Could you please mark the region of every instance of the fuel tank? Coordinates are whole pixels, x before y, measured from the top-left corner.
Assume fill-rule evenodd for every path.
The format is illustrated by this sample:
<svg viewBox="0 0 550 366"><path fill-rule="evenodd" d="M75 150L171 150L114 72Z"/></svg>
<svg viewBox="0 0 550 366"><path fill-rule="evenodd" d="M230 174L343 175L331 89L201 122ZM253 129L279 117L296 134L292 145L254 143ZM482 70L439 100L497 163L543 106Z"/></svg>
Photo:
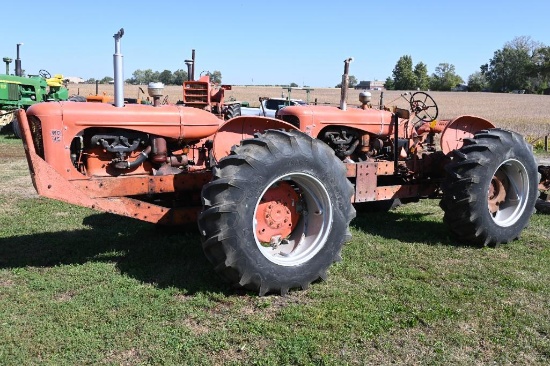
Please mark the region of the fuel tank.
<svg viewBox="0 0 550 366"><path fill-rule="evenodd" d="M41 122L43 134L58 133L63 136L64 140L70 139L84 129L92 127L99 128L119 128L139 131L164 137L185 140L198 140L212 135L216 132L223 121L211 113L200 109L175 105L165 105L157 106L138 104L127 104L121 107L106 103L68 102L49 102L32 105L27 111L27 116L36 116Z"/></svg>

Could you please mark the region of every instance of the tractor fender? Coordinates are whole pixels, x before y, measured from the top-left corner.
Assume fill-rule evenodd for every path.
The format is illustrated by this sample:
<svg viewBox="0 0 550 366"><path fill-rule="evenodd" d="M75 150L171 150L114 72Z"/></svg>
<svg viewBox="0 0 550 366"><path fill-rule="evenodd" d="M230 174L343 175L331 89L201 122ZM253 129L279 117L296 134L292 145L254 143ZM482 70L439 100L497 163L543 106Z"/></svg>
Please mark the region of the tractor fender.
<svg viewBox="0 0 550 366"><path fill-rule="evenodd" d="M465 139L473 137L477 131L492 129L496 127L493 123L481 117L467 115L463 115L450 120L449 122L442 132L440 142L441 148L444 154L448 154L455 149L460 149L463 145Z"/></svg>
<svg viewBox="0 0 550 366"><path fill-rule="evenodd" d="M229 120L221 126L215 134L213 140L213 155L216 161L230 154L231 148L235 145L239 145L242 140L246 139L253 138L255 133L262 133L269 129L286 130L298 130L296 127L281 120L267 117L251 116L239 116Z"/></svg>

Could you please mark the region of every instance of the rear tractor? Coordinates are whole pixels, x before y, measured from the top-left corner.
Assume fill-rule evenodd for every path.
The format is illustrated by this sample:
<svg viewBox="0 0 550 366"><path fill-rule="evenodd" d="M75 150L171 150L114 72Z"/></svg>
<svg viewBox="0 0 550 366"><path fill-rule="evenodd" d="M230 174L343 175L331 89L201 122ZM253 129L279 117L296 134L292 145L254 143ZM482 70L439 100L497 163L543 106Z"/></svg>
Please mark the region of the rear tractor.
<svg viewBox="0 0 550 366"><path fill-rule="evenodd" d="M193 48L191 59L185 60L188 70L188 80L183 82L183 100L181 104L190 107L202 109L210 112L222 119L227 120L241 115L241 103L236 101L229 101L225 99L225 91L232 89L231 85L221 85L211 82L209 74L201 75L198 80L195 80L195 51Z"/></svg>
<svg viewBox="0 0 550 366"><path fill-rule="evenodd" d="M38 75L23 76L23 71L21 67L20 50L21 44L17 44L17 57L15 61L15 75L9 75L9 65L13 60L7 56L2 59L6 65L6 75L0 75L0 129L13 132L16 137L21 138L21 133L17 117L16 111L21 108L25 109L34 104L46 101L60 101L69 99L68 90L65 88L63 75L57 74L53 76L46 70L40 70Z"/></svg>
<svg viewBox="0 0 550 366"><path fill-rule="evenodd" d="M153 223L180 225L197 222L204 252L218 274L232 286L257 292L285 294L291 289L308 287L312 282L325 278L332 263L340 260L343 243L350 239L349 223L356 215L356 207L399 200L404 203L430 197L440 198L445 222L458 241L467 245L493 246L516 239L528 223L537 197L537 167L529 146L519 134L498 128L486 119L474 116L460 116L451 120L437 120L438 106L429 95L421 92L410 95L407 108L371 108L366 99L360 108L346 105L350 59L345 60L340 106L288 106L278 111L277 118L242 116L224 121L215 110L216 106L176 105L157 103L150 105L124 103L116 65L120 65L120 32L115 35L115 103L81 103L59 102L37 104L19 112L25 149L34 186L41 196Z"/></svg>

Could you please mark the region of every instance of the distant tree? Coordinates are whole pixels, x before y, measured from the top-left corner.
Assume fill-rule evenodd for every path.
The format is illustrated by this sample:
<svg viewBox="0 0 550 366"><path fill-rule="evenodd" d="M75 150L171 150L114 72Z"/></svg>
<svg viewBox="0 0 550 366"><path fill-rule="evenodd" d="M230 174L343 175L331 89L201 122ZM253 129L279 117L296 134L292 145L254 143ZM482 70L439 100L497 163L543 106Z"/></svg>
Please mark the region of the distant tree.
<svg viewBox="0 0 550 366"><path fill-rule="evenodd" d="M414 74L416 79L416 88L422 90L426 90L429 88L430 84L430 78L428 74L428 72L427 65L422 62L420 62L415 66L414 70Z"/></svg>
<svg viewBox="0 0 550 366"><path fill-rule="evenodd" d="M210 81L214 83L221 84L222 80L222 76L220 71L216 70L212 72L209 71L205 74L210 76Z"/></svg>
<svg viewBox="0 0 550 366"><path fill-rule="evenodd" d="M481 66L482 73L486 76L491 90L505 92L516 89L531 89L541 82L538 78L539 74L535 71L536 67L538 50L545 48L543 44L533 40L527 36L521 36L513 39L512 41L505 43L504 47L494 52L493 58L488 63Z"/></svg>
<svg viewBox="0 0 550 366"><path fill-rule="evenodd" d="M432 90L445 91L449 91L453 88L460 84L464 83L463 79L455 73L455 66L451 64L447 63L440 63L436 68L434 73L431 78L430 87Z"/></svg>
<svg viewBox="0 0 550 366"><path fill-rule="evenodd" d="M143 70L143 84L147 84L151 82L155 82L159 80L155 80L155 74L152 69L145 69L147 70Z"/></svg>
<svg viewBox="0 0 550 366"><path fill-rule="evenodd" d="M94 78L89 78L89 79L84 82L84 83L89 84L94 84L96 83L96 79Z"/></svg>
<svg viewBox="0 0 550 366"><path fill-rule="evenodd" d="M288 86L293 87L298 87L299 85L297 83L293 82Z"/></svg>
<svg viewBox="0 0 550 366"><path fill-rule="evenodd" d="M413 64L411 56L405 55L400 58L396 64L393 70L393 74L394 86L395 90L411 90L416 88L416 78L413 71Z"/></svg>
<svg viewBox="0 0 550 366"><path fill-rule="evenodd" d="M544 89L548 88L550 80L550 47L541 47L534 51L534 54L532 58L532 63L528 67L527 73L529 77L529 83L535 92L542 93Z"/></svg>
<svg viewBox="0 0 550 366"><path fill-rule="evenodd" d="M354 88L358 83L357 79L355 76L351 75L349 75L348 80L348 88ZM335 87L336 88L340 88L342 87L342 83L338 83Z"/></svg>
<svg viewBox="0 0 550 366"><path fill-rule="evenodd" d="M486 89L488 85L487 81L484 75L481 71L479 71L470 75L468 79L468 87L469 91L476 92L482 91Z"/></svg>
<svg viewBox="0 0 550 366"><path fill-rule="evenodd" d="M159 74L159 81L166 85L170 85L174 84L173 78L174 79L172 72L169 70L165 70Z"/></svg>
<svg viewBox="0 0 550 366"><path fill-rule="evenodd" d="M173 72L173 81L175 85L183 85L183 82L188 80L188 75L187 71L181 70L183 69L179 69Z"/></svg>
<svg viewBox="0 0 550 366"><path fill-rule="evenodd" d="M357 78L353 75L349 75L349 88L354 88L358 83Z"/></svg>
<svg viewBox="0 0 550 366"><path fill-rule="evenodd" d="M100 83L103 84L107 84L115 79L112 78L114 77L109 76L105 76L104 78L100 80Z"/></svg>
<svg viewBox="0 0 550 366"><path fill-rule="evenodd" d="M384 84L384 88L387 90L394 90L395 88L394 81L391 77L387 77L385 82Z"/></svg>
<svg viewBox="0 0 550 366"><path fill-rule="evenodd" d="M143 70L137 69L139 70L135 70L132 75L132 78L127 79L126 82L130 83L131 84L138 85L145 84L145 74Z"/></svg>
<svg viewBox="0 0 550 366"><path fill-rule="evenodd" d="M519 36L510 41L505 43L504 48L510 48L516 50L523 50L531 57L536 53L539 48L545 47L543 43L534 40L529 36Z"/></svg>

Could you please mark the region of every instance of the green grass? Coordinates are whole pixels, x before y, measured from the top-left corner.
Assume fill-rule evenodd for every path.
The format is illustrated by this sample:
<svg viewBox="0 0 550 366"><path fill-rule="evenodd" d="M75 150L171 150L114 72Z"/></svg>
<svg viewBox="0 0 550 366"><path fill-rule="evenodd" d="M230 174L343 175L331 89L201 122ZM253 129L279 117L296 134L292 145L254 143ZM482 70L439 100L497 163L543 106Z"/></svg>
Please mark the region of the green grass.
<svg viewBox="0 0 550 366"><path fill-rule="evenodd" d="M0 361L0 365L58 365L97 364L101 365L176 364L338 365L343 364L506 364L547 365L550 358L550 216L535 214L520 240L495 248L481 249L457 244L448 235L436 199L403 206L389 213L358 216L352 223L353 240L343 248L343 261L331 267L327 281L315 283L307 291L294 291L285 297L273 296L259 297L252 293L231 291L216 275L203 254L198 233L162 229L153 225L27 195L19 195L11 188L0 189ZM21 180L25 172L25 159L15 157L0 161L3 186ZM0 151L21 148L9 139L0 138Z"/></svg>

